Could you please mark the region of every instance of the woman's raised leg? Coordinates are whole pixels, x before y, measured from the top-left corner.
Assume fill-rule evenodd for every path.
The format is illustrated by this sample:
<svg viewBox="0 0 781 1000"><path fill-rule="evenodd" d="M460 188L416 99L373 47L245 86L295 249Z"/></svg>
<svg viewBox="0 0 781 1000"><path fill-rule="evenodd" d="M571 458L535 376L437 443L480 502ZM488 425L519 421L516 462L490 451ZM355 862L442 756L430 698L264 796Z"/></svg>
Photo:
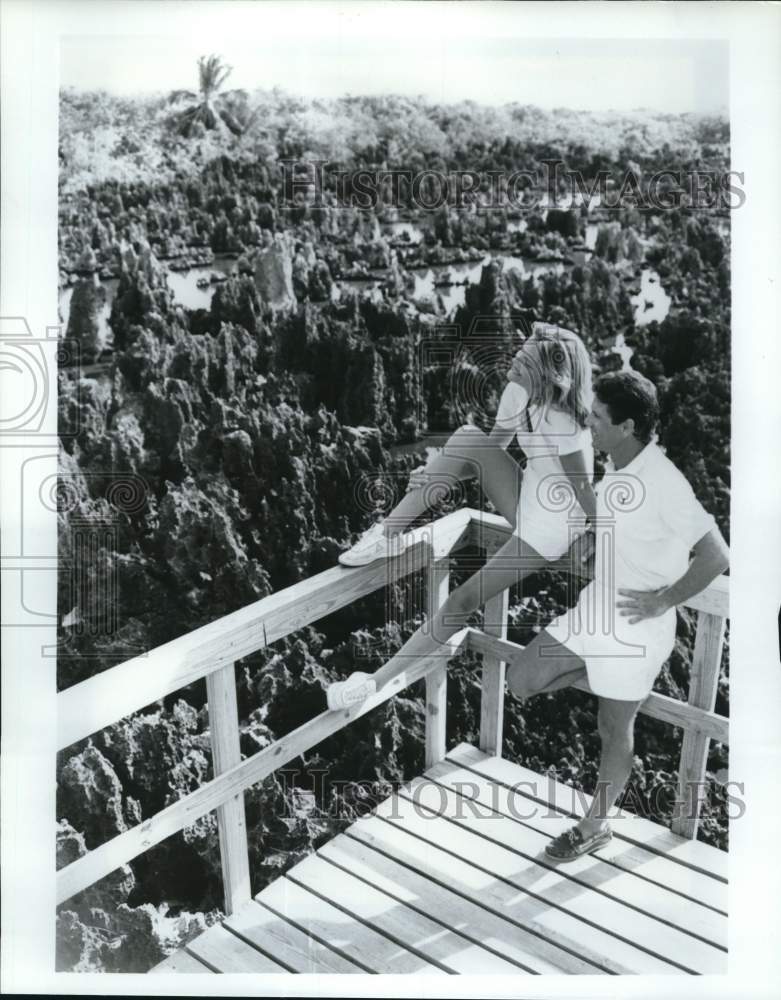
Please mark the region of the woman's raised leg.
<svg viewBox="0 0 781 1000"><path fill-rule="evenodd" d="M449 658L451 652L442 645L464 626L467 616L502 590L514 586L526 576L547 564L547 560L523 540L513 535L483 567L452 592L432 619L419 628L393 657L372 675L361 675L359 682L351 679L333 684L328 689L328 706L332 709L340 709L362 700L381 688L413 661L436 654L437 650Z"/></svg>
<svg viewBox="0 0 781 1000"><path fill-rule="evenodd" d="M520 466L500 447L490 441L489 436L474 425L464 425L453 433L439 454L435 455L426 466L426 484L410 490L384 519L383 530L388 538L405 531L409 525L435 502L452 490L458 481L477 476L484 493L514 528L522 474Z"/></svg>

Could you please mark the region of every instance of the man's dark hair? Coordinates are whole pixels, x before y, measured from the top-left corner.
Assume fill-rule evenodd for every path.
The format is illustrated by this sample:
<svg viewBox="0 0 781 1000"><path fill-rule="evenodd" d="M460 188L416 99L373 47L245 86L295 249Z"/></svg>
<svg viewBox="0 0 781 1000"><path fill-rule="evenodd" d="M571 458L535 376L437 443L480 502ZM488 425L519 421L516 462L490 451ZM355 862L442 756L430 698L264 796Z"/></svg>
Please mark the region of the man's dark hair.
<svg viewBox="0 0 781 1000"><path fill-rule="evenodd" d="M648 443L655 428L659 414L659 408L656 389L653 383L636 371L607 372L596 381L594 389L597 398L606 406L613 424L618 424L630 418L634 421L634 435L641 442Z"/></svg>

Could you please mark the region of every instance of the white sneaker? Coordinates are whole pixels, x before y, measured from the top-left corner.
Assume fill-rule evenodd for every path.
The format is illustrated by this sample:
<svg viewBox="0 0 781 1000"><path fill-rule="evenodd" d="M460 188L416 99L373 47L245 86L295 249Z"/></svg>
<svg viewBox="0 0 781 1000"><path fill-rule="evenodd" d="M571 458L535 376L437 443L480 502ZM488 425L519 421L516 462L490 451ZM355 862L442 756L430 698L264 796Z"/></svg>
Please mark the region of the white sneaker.
<svg viewBox="0 0 781 1000"><path fill-rule="evenodd" d="M354 704L361 702L376 693L376 680L366 673L354 672L347 680L333 683L327 690L327 702L329 710L338 710L347 708Z"/></svg>
<svg viewBox="0 0 781 1000"><path fill-rule="evenodd" d="M410 544L411 536L403 533L398 534L391 538L385 535L382 522L377 522L364 532L356 543L349 549L339 555L338 560L340 564L350 567L364 566L381 558L392 558L401 554Z"/></svg>

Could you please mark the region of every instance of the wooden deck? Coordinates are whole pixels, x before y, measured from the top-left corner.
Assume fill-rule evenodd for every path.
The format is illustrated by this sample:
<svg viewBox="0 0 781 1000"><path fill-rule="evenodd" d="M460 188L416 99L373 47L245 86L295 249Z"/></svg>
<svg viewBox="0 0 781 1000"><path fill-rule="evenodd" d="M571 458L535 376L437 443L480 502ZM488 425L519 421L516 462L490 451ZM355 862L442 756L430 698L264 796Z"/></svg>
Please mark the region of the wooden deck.
<svg viewBox="0 0 781 1000"><path fill-rule="evenodd" d="M568 827L585 806L573 789L463 743L427 771L381 804L375 815L360 820L267 887L251 901L150 971L155 972L525 974L710 974L727 972L727 854L699 842L679 837L661 825L625 813L613 820L613 841L593 855L559 867L542 850L549 839Z"/></svg>

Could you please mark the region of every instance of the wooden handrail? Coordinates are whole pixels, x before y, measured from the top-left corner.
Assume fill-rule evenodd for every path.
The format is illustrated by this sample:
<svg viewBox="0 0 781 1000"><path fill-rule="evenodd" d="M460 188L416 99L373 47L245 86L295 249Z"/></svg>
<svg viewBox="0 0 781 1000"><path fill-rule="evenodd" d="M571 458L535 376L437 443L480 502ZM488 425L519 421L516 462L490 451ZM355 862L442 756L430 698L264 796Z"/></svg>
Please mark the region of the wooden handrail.
<svg viewBox="0 0 781 1000"><path fill-rule="evenodd" d="M235 711L235 686L231 696L234 662L357 599L428 564L431 568L428 614L439 608L447 593L446 556L464 544L486 545L493 551L511 532L503 518L465 508L416 530L416 540L399 559L356 569L334 568L258 602L70 688L58 695L60 748L68 745L200 678L209 677L208 693L215 761L215 778L135 827L92 850L57 873L57 900L59 904L212 810L218 809L228 912L249 897L246 840L243 830L242 792L418 680L427 677L427 716L432 715L426 743L427 758L442 757L445 729L445 665L463 645L484 654L481 736L501 754L501 717L504 695L503 662L523 647L472 628L461 629L430 656L395 671L373 697L340 713L327 711L242 762L237 757L238 716ZM714 635L728 608L728 579L722 577L686 605L703 611L697 642L689 704L653 692L640 708L645 714L685 728L688 766L681 765L681 785L703 776L709 739L728 743L729 720L712 712L721 639ZM493 607L506 616L506 591L494 598ZM684 822L684 835L695 836L697 815ZM550 568L572 570L564 560Z"/></svg>
<svg viewBox="0 0 781 1000"><path fill-rule="evenodd" d="M425 566L430 550L435 560L441 560L466 540L473 512L465 508L415 530L415 542L397 559L349 569L337 566L269 596L66 689L58 695L58 749L62 749L237 660L259 650L354 601Z"/></svg>

